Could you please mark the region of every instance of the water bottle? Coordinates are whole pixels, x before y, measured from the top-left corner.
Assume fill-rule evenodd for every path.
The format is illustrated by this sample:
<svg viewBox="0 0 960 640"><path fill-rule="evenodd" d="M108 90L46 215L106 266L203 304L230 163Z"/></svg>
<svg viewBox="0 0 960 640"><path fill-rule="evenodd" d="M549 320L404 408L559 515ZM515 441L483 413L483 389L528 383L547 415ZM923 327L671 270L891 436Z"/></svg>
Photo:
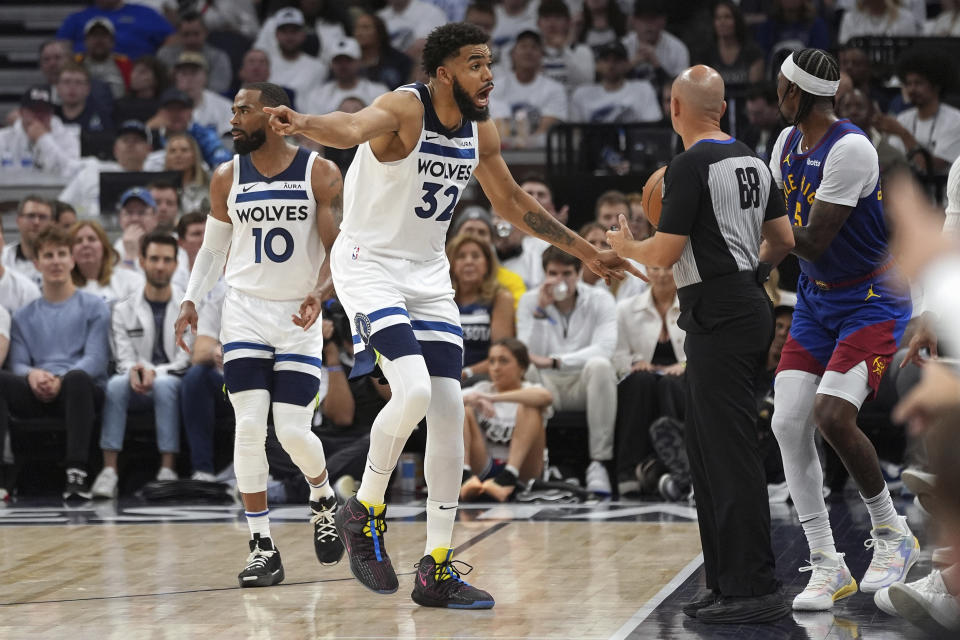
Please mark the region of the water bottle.
<svg viewBox="0 0 960 640"><path fill-rule="evenodd" d="M564 300L568 297L569 291L569 287L565 281L561 281L553 286L552 291L552 295L555 301L559 302Z"/></svg>

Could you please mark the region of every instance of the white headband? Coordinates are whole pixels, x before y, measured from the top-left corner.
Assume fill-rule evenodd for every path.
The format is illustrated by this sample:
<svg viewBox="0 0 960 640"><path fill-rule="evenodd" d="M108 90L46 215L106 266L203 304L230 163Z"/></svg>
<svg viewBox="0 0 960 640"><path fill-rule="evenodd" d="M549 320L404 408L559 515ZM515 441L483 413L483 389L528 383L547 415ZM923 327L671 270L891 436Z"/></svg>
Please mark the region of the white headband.
<svg viewBox="0 0 960 640"><path fill-rule="evenodd" d="M784 59L780 71L786 78L808 93L819 96L835 96L839 86L839 80L833 81L826 80L815 76L798 67L794 62L793 58L793 54Z"/></svg>

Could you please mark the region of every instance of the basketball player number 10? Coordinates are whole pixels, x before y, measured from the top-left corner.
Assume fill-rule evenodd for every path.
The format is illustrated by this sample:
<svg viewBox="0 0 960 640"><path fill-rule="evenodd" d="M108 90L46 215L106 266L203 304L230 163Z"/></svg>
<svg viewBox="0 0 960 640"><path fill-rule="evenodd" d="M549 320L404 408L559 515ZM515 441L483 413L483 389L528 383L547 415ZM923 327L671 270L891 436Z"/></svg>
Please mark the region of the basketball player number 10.
<svg viewBox="0 0 960 640"><path fill-rule="evenodd" d="M287 261L292 255L294 248L294 241L292 235L285 228L274 228L270 230L264 235L261 228L254 227L252 231L254 239L255 259L255 263L261 263L262 259L262 254L265 253L268 259L276 263L281 263ZM283 239L283 250L278 254L274 249L274 240L279 237Z"/></svg>

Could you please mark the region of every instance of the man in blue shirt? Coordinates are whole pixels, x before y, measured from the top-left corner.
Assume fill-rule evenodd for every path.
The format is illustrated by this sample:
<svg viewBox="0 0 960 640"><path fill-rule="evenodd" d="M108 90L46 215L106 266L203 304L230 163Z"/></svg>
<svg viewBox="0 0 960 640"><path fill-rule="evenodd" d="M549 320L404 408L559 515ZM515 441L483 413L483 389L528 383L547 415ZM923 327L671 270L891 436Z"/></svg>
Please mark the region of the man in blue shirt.
<svg viewBox="0 0 960 640"><path fill-rule="evenodd" d="M55 37L71 41L74 51L81 52L85 50L84 41L84 27L92 18L105 17L111 21L116 29L116 37L115 51L135 60L145 55L152 55L174 31L168 21L154 9L136 4L127 4L120 0L95 0L93 6L68 16L58 30Z"/></svg>
<svg viewBox="0 0 960 640"><path fill-rule="evenodd" d="M0 440L5 435L11 414L21 418L55 417L63 418L67 434L66 460L67 478L64 499L91 497L87 485L87 464L96 413L103 400L102 386L106 378L109 355L108 337L110 316L107 306L99 297L77 290L70 276L74 265L69 235L55 225L40 233L35 242L35 263L43 278L42 296L14 313L11 334L10 363L12 371L0 371Z"/></svg>

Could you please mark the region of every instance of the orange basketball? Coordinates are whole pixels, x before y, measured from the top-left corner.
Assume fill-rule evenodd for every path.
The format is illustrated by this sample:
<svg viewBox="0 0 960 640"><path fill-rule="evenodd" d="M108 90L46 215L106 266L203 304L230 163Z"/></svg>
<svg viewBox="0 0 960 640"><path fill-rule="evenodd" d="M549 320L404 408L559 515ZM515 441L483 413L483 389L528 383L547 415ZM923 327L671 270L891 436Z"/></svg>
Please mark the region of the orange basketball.
<svg viewBox="0 0 960 640"><path fill-rule="evenodd" d="M663 193L663 177L667 168L663 166L652 173L648 178L643 188L641 204L648 219L653 226L657 227L660 219Z"/></svg>

